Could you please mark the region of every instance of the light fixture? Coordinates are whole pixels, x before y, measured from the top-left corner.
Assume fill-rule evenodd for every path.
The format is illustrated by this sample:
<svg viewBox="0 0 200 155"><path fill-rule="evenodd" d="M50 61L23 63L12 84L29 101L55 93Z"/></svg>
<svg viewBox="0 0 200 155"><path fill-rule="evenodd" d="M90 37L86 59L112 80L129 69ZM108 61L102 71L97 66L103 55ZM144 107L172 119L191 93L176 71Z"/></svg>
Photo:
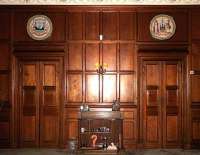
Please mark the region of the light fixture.
<svg viewBox="0 0 200 155"><path fill-rule="evenodd" d="M102 65L98 63L95 64L95 65L97 73L102 74L102 75L105 74L107 67L108 69L108 64L104 63L102 64L104 65Z"/></svg>

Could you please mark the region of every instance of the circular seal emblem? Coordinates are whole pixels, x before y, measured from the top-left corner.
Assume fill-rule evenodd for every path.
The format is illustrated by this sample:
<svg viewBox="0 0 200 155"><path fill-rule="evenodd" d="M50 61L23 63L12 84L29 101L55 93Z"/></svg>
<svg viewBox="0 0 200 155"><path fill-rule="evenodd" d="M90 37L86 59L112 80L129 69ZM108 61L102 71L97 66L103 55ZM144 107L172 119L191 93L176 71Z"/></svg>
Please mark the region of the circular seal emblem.
<svg viewBox="0 0 200 155"><path fill-rule="evenodd" d="M169 16L170 15L161 14L156 16L151 20L150 25L150 32L152 37L159 40L165 40L171 38L174 34L176 29L176 25L174 20L173 17Z"/></svg>
<svg viewBox="0 0 200 155"><path fill-rule="evenodd" d="M35 40L44 40L51 36L53 27L52 28L52 23L50 19L47 16L43 15L36 15L34 16L33 16L28 20L27 25L27 32L30 37Z"/></svg>

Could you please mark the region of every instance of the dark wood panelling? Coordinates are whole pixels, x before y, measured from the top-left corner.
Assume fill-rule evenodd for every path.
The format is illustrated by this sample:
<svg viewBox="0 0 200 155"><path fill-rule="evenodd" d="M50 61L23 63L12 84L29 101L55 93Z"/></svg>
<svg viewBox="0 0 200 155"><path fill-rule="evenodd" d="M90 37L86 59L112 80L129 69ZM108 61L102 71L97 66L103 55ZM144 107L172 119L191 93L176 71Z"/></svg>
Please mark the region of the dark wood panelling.
<svg viewBox="0 0 200 155"><path fill-rule="evenodd" d="M99 40L100 27L98 26L100 26L99 21L100 23L100 13L98 12L86 12L85 15L85 36L86 40Z"/></svg>
<svg viewBox="0 0 200 155"><path fill-rule="evenodd" d="M0 26L0 39L9 39L10 37L10 27L11 29L10 20L11 19L10 16L11 18L10 13L9 11L1 11L0 14L0 18L2 21L1 25Z"/></svg>
<svg viewBox="0 0 200 155"><path fill-rule="evenodd" d="M103 39L106 40L116 40L118 38L117 34L118 30L116 29L118 28L117 13L115 12L103 12L102 19L103 17L102 23L102 27Z"/></svg>
<svg viewBox="0 0 200 155"><path fill-rule="evenodd" d="M135 33L136 17L135 13L131 12L120 12L119 19L119 30L120 40L131 40L135 39Z"/></svg>
<svg viewBox="0 0 200 155"><path fill-rule="evenodd" d="M180 147L191 142L192 145L199 146L200 142L200 126L199 107L200 103L199 90L199 75L191 75L185 80L191 82L190 84L181 79L180 74L183 71L177 61L168 63L169 58L167 53L172 53L169 49L173 50L177 60L179 55L182 51L180 49L189 50L189 60L184 67L193 70L199 73L200 67L199 29L200 23L198 19L199 15L199 8L193 9L187 6L175 7L177 6L164 6L160 7L152 6L148 7L134 6L48 6L45 10L43 6L9 6L7 9L3 8L0 14L2 21L0 28L0 99L6 102L5 106L0 113L0 145L5 143L8 147L11 139L14 146L31 147L56 147L59 145L66 144L69 139L78 137L78 115L79 107L82 103L86 103L96 110L110 110L112 102L118 97L120 100L121 110L124 114L123 131L123 140L125 148L133 148L140 144L150 148L157 147ZM48 52L49 46L55 47L59 45L59 54L65 51L65 75L61 78L61 72L62 64L58 65L54 60L53 62L47 61L54 55L49 52L42 61L37 57L33 63L29 59L27 62L23 61L22 68L23 73L18 70L14 70L15 66L15 59L10 60L12 52L18 49L29 49L22 55L23 59L25 55L33 56L33 51L39 55L41 54L41 48ZM26 28L28 19L37 14L43 14L48 16L52 20L53 26L53 32L51 37L43 41L34 41L28 36ZM149 29L149 25L152 18L159 14L164 14L171 15L174 19L176 23L176 31L173 37L164 41L159 41L151 37ZM155 56L165 54L166 62L149 63L146 67L146 71L138 76L137 70L137 54L140 54L140 49L145 49L147 54L152 52L147 52L156 49L149 59L153 60ZM96 73L95 63L104 64L108 64L107 72L103 75ZM11 105L20 121L14 122L17 118L10 119L10 109ZM11 96L19 96L19 106L9 102L11 97L13 102L16 100ZM10 87L17 84L18 79L21 80L20 89L14 89ZM181 89L180 81L183 83L185 88L190 88L190 90ZM59 101L59 94L63 94L64 101ZM185 101L182 101L180 96L184 91ZM190 99L191 97L191 117L189 114ZM99 40L99 34L103 34L103 41ZM60 122L63 109L65 111L65 115ZM189 126L185 129L185 134L182 134L183 126ZM67 103L65 109L59 104ZM140 124L136 119L140 114ZM146 74L146 80L140 81ZM63 121L65 126L60 129ZM142 73L143 66L138 71ZM139 82L144 82L144 85L139 85ZM15 80L15 73L19 73ZM65 134L63 138L60 130ZM64 83L62 87L58 82ZM139 89L144 90L139 94ZM190 37L194 42L190 43ZM182 108L182 102L186 106ZM186 137L191 134L190 139ZM141 95L140 100L137 98ZM99 109L96 107L104 107ZM15 116L13 112L11 116Z"/></svg>
<svg viewBox="0 0 200 155"><path fill-rule="evenodd" d="M68 13L68 17L69 31L68 29L69 33L69 40L79 40L83 39L83 14L79 12L70 12Z"/></svg>
<svg viewBox="0 0 200 155"><path fill-rule="evenodd" d="M28 11L26 12L15 12L14 15L14 27L13 25L14 31L14 41L34 41L34 40L30 38L27 32L27 23L30 17L34 16L35 15L41 14L45 15L51 19L53 27L52 35L47 39L42 42L49 42L47 41L56 42L64 42L65 40L65 14L63 13L51 13L45 12L47 13L32 12Z"/></svg>
<svg viewBox="0 0 200 155"><path fill-rule="evenodd" d="M165 14L172 16L174 18L176 25L176 31L173 37L167 40L167 42L187 42L188 40L188 15L186 11L178 12L165 12L164 15ZM150 42L154 41L163 42L161 41L157 40L153 38L152 37L150 33L150 29L149 28L150 22L155 15L164 14L163 13L164 12L156 12L158 13L152 12L139 12L138 14L138 18L137 25L138 29L137 34L138 32L137 40L139 41L146 42ZM166 41L162 41L164 42Z"/></svg>

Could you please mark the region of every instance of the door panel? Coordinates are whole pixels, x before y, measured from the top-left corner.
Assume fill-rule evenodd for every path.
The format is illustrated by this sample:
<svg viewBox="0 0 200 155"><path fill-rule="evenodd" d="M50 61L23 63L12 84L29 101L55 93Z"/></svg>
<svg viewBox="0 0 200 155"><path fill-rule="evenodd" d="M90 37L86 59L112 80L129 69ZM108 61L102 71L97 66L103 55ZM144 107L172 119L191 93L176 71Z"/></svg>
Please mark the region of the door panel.
<svg viewBox="0 0 200 155"><path fill-rule="evenodd" d="M161 78L159 72L160 74L161 70L160 62L146 62L143 67L144 71L144 78L143 82L144 84L143 88L145 89L144 94L143 103L145 104L143 105L144 111L144 131L145 147L161 147L161 129L160 131L161 126L160 125L161 121L161 117L160 110L161 112L160 96L160 92Z"/></svg>
<svg viewBox="0 0 200 155"><path fill-rule="evenodd" d="M59 114L58 116L59 108L59 91L60 87L59 82L60 81L59 76L59 64L56 62L40 62L40 71L41 75L40 79L42 80L41 91L41 99L42 99L40 103L40 131L41 135L40 140L40 145L43 146L56 146L58 145L59 131L59 127L58 129L59 123Z"/></svg>
<svg viewBox="0 0 200 155"><path fill-rule="evenodd" d="M38 62L25 62L19 65L22 70L22 74L20 74L21 78L21 94L22 94L20 98L21 121L20 134L20 145L25 146L36 146L38 145L39 137L38 138L39 132L39 122L38 124L39 116L39 109L38 105L39 101L38 90L38 70L39 66Z"/></svg>
<svg viewBox="0 0 200 155"><path fill-rule="evenodd" d="M163 75L164 75L163 79L164 99L164 105L163 110L164 108L163 127L164 125L163 131L166 136L163 137L164 143L163 145L166 147L176 147L180 146L180 142L181 130L181 122L180 118L181 106L180 87L181 89L180 80L181 82L180 75L180 71L181 65L177 62L170 61L170 62L167 61L163 63L164 72Z"/></svg>

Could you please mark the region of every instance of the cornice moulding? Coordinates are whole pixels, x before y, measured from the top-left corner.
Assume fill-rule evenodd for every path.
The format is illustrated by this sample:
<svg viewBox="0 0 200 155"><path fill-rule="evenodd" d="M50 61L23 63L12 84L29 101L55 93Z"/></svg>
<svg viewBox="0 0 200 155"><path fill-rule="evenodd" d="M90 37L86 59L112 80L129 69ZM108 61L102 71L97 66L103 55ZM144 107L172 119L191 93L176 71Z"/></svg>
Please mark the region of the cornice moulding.
<svg viewBox="0 0 200 155"><path fill-rule="evenodd" d="M0 0L0 5L200 5L200 0Z"/></svg>

